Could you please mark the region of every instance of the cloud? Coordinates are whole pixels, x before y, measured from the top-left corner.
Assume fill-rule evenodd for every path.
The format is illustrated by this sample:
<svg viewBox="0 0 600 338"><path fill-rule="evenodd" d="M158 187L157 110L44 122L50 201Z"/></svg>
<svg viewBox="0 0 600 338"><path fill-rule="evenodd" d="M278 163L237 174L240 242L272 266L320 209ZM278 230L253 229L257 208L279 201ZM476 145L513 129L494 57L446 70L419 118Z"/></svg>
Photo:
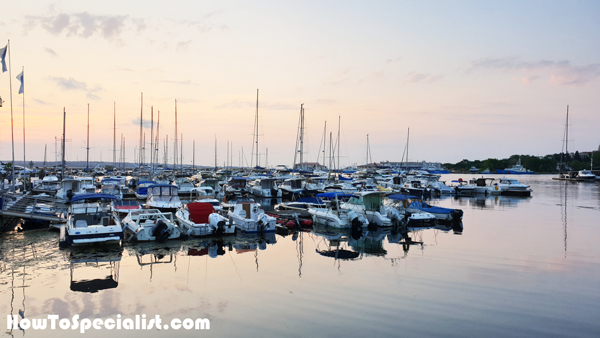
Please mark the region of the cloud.
<svg viewBox="0 0 600 338"><path fill-rule="evenodd" d="M401 57L395 57L397 58L388 59L384 62L387 64L390 64L395 63L401 60L403 58Z"/></svg>
<svg viewBox="0 0 600 338"><path fill-rule="evenodd" d="M81 12L72 14L62 13L49 16L26 16L26 21L24 28L26 32L36 27L40 27L52 35L57 35L75 36L83 38L88 38L97 35L111 41L118 39L124 30L130 26L135 28L138 32L145 29L145 22L140 19L130 19L126 16L112 15L113 16L101 15L94 15L87 12Z"/></svg>
<svg viewBox="0 0 600 338"><path fill-rule="evenodd" d="M176 44L176 47L175 47L178 52L184 52L189 51L189 46L192 41L191 39L187 41L181 41Z"/></svg>
<svg viewBox="0 0 600 338"><path fill-rule="evenodd" d="M49 54L52 56L56 57L57 56L56 52L52 49L47 47L44 47L44 50Z"/></svg>
<svg viewBox="0 0 600 338"><path fill-rule="evenodd" d="M533 81L541 78L539 74L543 74L549 79L547 83L558 85L584 85L600 78L600 63L596 63L579 66L572 65L568 60L557 61L547 60L540 60L531 62L521 61L515 57L506 57L504 58L488 58L472 61L467 69L467 73L489 70L495 70L505 72L534 73L535 74L521 77L524 84L529 84Z"/></svg>
<svg viewBox="0 0 600 338"><path fill-rule="evenodd" d="M59 88L66 90L83 91L87 93L86 97L93 100L98 100L101 98L94 93L104 90L100 85L90 86L87 83L76 80L71 77L67 78L59 77L51 77L50 80L54 81Z"/></svg>
<svg viewBox="0 0 600 338"><path fill-rule="evenodd" d="M45 101L39 99L35 99L34 97L33 101L41 105L49 105L49 103Z"/></svg>
<svg viewBox="0 0 600 338"><path fill-rule="evenodd" d="M419 83L424 83L428 84L436 82L443 78L443 75L435 75L423 73L410 72L406 74L407 82L416 84Z"/></svg>

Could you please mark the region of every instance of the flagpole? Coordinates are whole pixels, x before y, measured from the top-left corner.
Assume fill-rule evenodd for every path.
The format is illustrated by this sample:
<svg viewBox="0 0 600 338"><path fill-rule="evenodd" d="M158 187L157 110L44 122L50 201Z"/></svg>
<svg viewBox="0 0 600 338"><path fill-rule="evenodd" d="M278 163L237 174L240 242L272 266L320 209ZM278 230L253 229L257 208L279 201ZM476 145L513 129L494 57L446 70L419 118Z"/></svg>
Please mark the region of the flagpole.
<svg viewBox="0 0 600 338"><path fill-rule="evenodd" d="M7 50L8 48L9 66L9 71L10 95L11 117L11 128L12 150L12 181L14 181L14 142L13 121L13 112L12 91L12 66L10 54L11 49L10 46L10 39L8 39ZM14 184L11 183L11 188L13 192L14 193L15 193Z"/></svg>
<svg viewBox="0 0 600 338"><path fill-rule="evenodd" d="M26 152L25 139L26 141L25 134L25 103L24 84L24 66L22 66L21 81L23 89L23 94L22 92L23 98L23 142L24 152L23 156L24 160L24 167L27 165L26 160Z"/></svg>

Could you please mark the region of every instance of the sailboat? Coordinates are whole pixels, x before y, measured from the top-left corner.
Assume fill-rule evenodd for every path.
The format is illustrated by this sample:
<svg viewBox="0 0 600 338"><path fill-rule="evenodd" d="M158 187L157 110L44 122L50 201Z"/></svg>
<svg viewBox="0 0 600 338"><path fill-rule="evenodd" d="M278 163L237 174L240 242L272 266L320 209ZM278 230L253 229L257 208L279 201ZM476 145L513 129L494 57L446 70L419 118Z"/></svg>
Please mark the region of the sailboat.
<svg viewBox="0 0 600 338"><path fill-rule="evenodd" d="M575 177L575 176L568 172L563 174L563 168L570 169L563 161L563 153L561 150L561 160L559 166L559 176L551 178L554 180L577 181L582 181L585 179ZM569 111L569 107L567 104L566 124L565 124L564 153L568 155L568 127Z"/></svg>

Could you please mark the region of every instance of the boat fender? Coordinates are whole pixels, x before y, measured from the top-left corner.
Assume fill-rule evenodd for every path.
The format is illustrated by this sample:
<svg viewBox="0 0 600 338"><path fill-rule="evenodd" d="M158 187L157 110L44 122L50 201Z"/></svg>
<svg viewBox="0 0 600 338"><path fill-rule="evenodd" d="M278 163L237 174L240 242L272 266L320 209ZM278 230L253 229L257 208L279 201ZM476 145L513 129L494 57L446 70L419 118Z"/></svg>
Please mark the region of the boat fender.
<svg viewBox="0 0 600 338"><path fill-rule="evenodd" d="M224 233L225 221L222 220L217 223L216 235L222 235Z"/></svg>
<svg viewBox="0 0 600 338"><path fill-rule="evenodd" d="M289 221L284 225L289 229L293 229L295 226L296 225L295 222L291 221Z"/></svg>
<svg viewBox="0 0 600 338"><path fill-rule="evenodd" d="M496 184L495 189L495 190L499 190L499 188Z"/></svg>
<svg viewBox="0 0 600 338"><path fill-rule="evenodd" d="M159 220L156 225L152 234L153 237L155 237L156 242L162 243L170 236L171 232L168 227L166 223L162 220Z"/></svg>
<svg viewBox="0 0 600 338"><path fill-rule="evenodd" d="M312 221L310 220L302 220L300 224L302 226L312 226Z"/></svg>

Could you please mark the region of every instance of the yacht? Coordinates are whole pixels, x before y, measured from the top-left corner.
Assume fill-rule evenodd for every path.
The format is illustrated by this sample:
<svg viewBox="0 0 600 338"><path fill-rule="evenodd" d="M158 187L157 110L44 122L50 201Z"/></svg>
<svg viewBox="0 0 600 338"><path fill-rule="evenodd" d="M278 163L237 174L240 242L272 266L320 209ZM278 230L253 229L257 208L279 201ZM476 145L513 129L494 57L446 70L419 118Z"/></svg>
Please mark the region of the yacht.
<svg viewBox="0 0 600 338"><path fill-rule="evenodd" d="M111 205L115 198L112 194L80 194L72 197L70 206L67 217L67 223L61 227L61 234L59 244L62 247L74 245L90 245L96 243L119 244L123 237L123 229L116 213L112 211Z"/></svg>
<svg viewBox="0 0 600 338"><path fill-rule="evenodd" d="M402 215L402 219L406 221L406 226L428 226L435 222L436 218L434 214L410 206L412 200L420 200L417 196L413 196L401 194L396 194L388 196L388 201L389 205L388 210L397 210ZM391 214L387 214L391 217L395 217Z"/></svg>

